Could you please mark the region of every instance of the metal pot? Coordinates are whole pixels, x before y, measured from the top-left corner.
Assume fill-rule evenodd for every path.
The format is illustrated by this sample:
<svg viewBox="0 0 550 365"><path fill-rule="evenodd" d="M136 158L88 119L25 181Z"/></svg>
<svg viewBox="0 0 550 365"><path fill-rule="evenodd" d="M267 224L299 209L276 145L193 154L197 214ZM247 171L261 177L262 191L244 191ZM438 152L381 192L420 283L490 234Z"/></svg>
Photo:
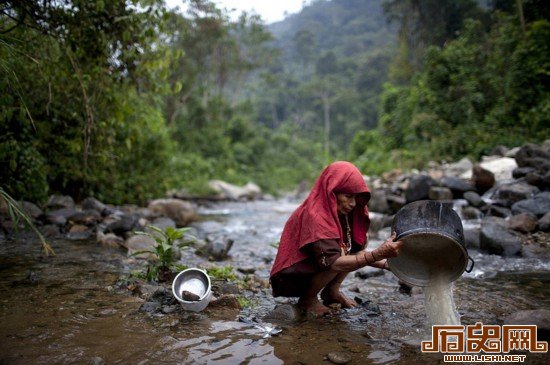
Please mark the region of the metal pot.
<svg viewBox="0 0 550 365"><path fill-rule="evenodd" d="M469 257L465 247L462 223L459 217L450 204L436 201L424 200L410 203L399 210L393 219L392 230L396 232L398 240L402 240L404 244L398 257L388 259L390 269L400 279L409 285L418 286L428 286L436 280L442 280L448 282L454 281L460 277L464 271L469 272L473 269L474 261ZM472 263L468 269L468 261Z"/></svg>
<svg viewBox="0 0 550 365"><path fill-rule="evenodd" d="M180 272L175 278L172 284L172 291L174 296L186 311L187 310L195 312L199 312L206 308L212 297L210 278L206 272L200 269L194 268L190 268ZM184 297L188 298L190 295L196 300L186 300Z"/></svg>

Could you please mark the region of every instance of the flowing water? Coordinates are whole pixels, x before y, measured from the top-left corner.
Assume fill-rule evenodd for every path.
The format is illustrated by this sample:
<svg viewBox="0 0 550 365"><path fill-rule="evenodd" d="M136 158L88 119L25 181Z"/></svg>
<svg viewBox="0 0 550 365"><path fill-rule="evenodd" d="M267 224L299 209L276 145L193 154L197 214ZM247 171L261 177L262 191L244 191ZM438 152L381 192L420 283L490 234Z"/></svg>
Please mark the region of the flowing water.
<svg viewBox="0 0 550 365"><path fill-rule="evenodd" d="M150 315L138 310L144 301L121 284L120 278L127 276L136 263L121 250L101 247L93 242L52 241L57 257L43 258L39 245L30 235L21 242L13 243L0 238L0 364L88 364L96 356L111 364L322 364L329 353L343 353L350 357L349 364L442 364L442 354L421 354L418 341L410 341L423 336L427 321L423 291L417 287L409 294L401 292L397 279L389 272L368 271L369 277L365 280L351 273L343 284L347 296L362 298L363 306L342 311L332 318L308 319L295 323L276 323L283 330L279 336L264 338L264 332L237 319L239 315L261 317L271 311L277 303L266 288L243 293L254 306L243 310L209 308L199 313L176 312ZM520 310L537 309L550 309L550 262L535 258L504 258L475 251L469 251L477 265L470 274L465 274L453 284L454 299L462 324L501 324L507 316ZM235 240L229 261L216 264L253 268L258 281L266 281L276 252L275 244L287 218L296 205L292 202L274 201L258 201L247 203L223 203L201 208L202 219L194 225L200 235L210 234L229 237ZM185 251L181 262L195 266L207 263L191 251ZM549 364L548 354L528 354L527 363ZM390 232L384 231L370 243L373 248L379 245Z"/></svg>
<svg viewBox="0 0 550 365"><path fill-rule="evenodd" d="M425 302L425 306L428 326L437 325L460 325L460 318L454 302L453 289L452 283L448 283L445 279L445 277L438 276L430 282L430 285L424 288Z"/></svg>

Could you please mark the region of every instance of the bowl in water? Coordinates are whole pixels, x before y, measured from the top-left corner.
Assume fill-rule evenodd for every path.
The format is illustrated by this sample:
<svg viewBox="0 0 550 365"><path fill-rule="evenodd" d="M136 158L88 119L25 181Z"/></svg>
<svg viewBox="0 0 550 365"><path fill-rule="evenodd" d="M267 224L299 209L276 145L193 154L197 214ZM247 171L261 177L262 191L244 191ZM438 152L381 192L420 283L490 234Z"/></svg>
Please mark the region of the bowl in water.
<svg viewBox="0 0 550 365"><path fill-rule="evenodd" d="M172 284L172 291L174 296L182 306L186 310L197 312L202 311L209 303L212 296L210 279L207 273L203 270L195 268L190 268L180 272L175 278Z"/></svg>

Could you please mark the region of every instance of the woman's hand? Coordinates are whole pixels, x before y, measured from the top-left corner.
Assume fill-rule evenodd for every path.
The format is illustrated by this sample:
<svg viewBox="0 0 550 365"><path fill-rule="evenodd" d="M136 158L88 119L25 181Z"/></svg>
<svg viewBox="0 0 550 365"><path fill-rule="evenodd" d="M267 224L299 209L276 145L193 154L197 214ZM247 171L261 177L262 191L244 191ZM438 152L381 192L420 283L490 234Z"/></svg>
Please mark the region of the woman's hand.
<svg viewBox="0 0 550 365"><path fill-rule="evenodd" d="M389 258L398 256L401 248L404 242L400 240L394 241L397 236L395 232L392 232L391 236L379 247L372 251L373 256L376 261Z"/></svg>

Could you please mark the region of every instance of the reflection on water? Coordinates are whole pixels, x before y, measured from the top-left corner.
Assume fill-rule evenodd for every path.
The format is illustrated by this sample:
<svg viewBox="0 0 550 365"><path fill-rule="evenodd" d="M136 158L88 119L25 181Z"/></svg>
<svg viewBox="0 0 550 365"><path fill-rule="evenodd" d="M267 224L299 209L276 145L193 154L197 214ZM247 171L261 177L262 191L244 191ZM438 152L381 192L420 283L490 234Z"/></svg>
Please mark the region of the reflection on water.
<svg viewBox="0 0 550 365"><path fill-rule="evenodd" d="M155 364L159 363L202 364L321 364L329 352L343 352L351 356L350 364L427 363L442 363L442 355L420 354L419 342L427 331L423 292L416 289L409 295L401 293L396 278L389 273L362 280L351 273L346 280L344 289L349 296L361 298L380 312L364 307L345 310L333 318L311 319L295 324L278 324L284 331L277 337L263 338L264 332L238 320L239 311L208 308L202 313L177 312L165 315L148 315L138 310L143 300L117 288L116 283L121 274L130 272L130 263L124 252L100 247L93 243L53 242L58 255L53 258L41 258L39 245L30 238L23 243L15 244L0 241L0 289L3 295L0 299L0 364L21 364L86 363L95 356L101 357L109 364ZM502 324L505 317L519 310L532 309L550 309L550 269L547 263L537 259L503 258L472 251L477 270L454 282L454 298L462 323L468 325L480 321L486 324ZM285 221L292 210L285 205L278 209L276 202L218 204L210 208L202 208L206 216L196 226L201 235L211 233L230 236L235 242L228 263L236 267L253 265L260 279L267 279L276 250L271 244L277 241ZM261 317L277 304L266 290L246 294L260 304L244 313ZM528 354L528 362L550 363L548 355Z"/></svg>

